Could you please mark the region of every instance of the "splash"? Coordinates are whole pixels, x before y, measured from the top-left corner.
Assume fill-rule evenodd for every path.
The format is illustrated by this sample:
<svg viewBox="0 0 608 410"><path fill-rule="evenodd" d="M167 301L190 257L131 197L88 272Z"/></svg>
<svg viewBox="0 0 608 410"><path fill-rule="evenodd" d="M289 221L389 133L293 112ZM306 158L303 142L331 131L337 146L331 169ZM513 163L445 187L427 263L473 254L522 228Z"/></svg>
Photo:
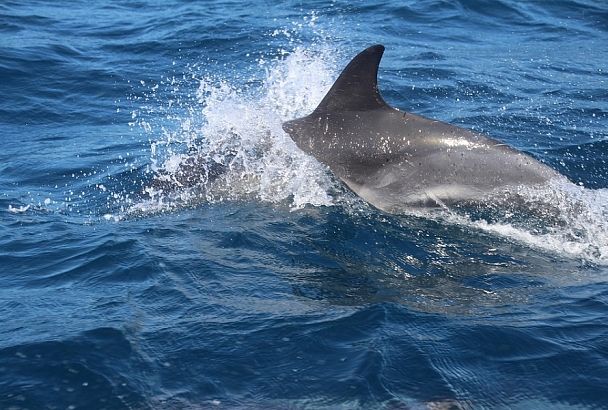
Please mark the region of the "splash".
<svg viewBox="0 0 608 410"><path fill-rule="evenodd" d="M178 118L179 126L172 130L162 129L162 138L151 141L151 170L155 179L145 190L149 198L132 205L127 212L156 212L206 202L229 200L253 199L274 204L286 204L292 209L299 209L305 206L333 205L336 200L330 193L341 189L318 162L302 153L284 132L281 125L284 121L311 112L332 84L335 64L330 49L319 47L312 49L297 47L290 54L278 57L270 64L264 60L258 61L266 73L258 88L242 88L216 76L206 75L199 79L195 97L180 116L172 115L172 119ZM139 124L150 133L154 131L146 120Z"/></svg>
<svg viewBox="0 0 608 410"><path fill-rule="evenodd" d="M543 187L521 187L515 193L511 192L507 195L499 195L489 198L483 205L484 211L468 212L461 209L447 209L428 217L490 233L519 242L531 247L569 258L601 265L608 265L608 189L590 190L563 180L551 182Z"/></svg>

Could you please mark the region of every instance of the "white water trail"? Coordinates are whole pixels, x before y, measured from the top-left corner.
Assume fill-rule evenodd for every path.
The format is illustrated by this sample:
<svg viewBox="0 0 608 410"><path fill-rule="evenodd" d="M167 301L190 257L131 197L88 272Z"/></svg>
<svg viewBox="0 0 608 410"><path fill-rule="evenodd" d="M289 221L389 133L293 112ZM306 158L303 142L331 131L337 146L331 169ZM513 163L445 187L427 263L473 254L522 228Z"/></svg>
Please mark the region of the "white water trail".
<svg viewBox="0 0 608 410"><path fill-rule="evenodd" d="M440 216L434 216L446 222L477 229L521 243L534 248L569 258L600 265L608 265L608 189L591 190L566 181L557 181L540 188L521 187L517 194L518 205L513 208L507 201L512 200L512 196L501 198L494 203L487 203L488 207L500 207L502 212L501 218L474 218L469 214L450 211L442 212Z"/></svg>

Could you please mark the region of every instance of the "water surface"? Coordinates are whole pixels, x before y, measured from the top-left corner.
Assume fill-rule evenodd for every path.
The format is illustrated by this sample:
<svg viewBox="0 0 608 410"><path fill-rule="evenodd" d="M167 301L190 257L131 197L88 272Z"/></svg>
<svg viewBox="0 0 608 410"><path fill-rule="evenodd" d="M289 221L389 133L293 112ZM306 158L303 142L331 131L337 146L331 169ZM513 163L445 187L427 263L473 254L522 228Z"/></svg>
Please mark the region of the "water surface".
<svg viewBox="0 0 608 410"><path fill-rule="evenodd" d="M549 2L485 1L294 2L76 1L69 4L8 1L0 5L0 398L0 408L22 409L357 408L604 408L608 406L608 280L608 142L608 8L598 1L562 0ZM380 70L380 88L385 99L396 107L483 132L530 154L564 174L571 182L521 194L530 216L501 205L473 212L447 211L394 216L373 209L344 188L321 164L301 153L281 128L281 122L307 114L317 105L351 56L376 42L387 46ZM203 157L195 187L179 187L174 181L181 164ZM547 206L558 211L551 221L536 218L533 211ZM162 174L172 188L161 191L151 181ZM223 177L215 179L212 164L219 164Z"/></svg>

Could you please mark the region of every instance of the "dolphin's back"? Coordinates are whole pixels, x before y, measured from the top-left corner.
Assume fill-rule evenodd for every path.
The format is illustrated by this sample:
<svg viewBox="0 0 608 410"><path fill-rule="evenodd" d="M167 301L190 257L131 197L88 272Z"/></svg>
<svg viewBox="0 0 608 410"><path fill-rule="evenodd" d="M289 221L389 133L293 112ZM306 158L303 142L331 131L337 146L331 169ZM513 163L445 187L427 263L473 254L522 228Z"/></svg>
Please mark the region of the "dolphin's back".
<svg viewBox="0 0 608 410"><path fill-rule="evenodd" d="M521 185L539 185L552 178L560 177L558 173L527 155L486 136L445 123L395 109L385 103L377 88L377 71L384 47L379 45L369 48L355 57L342 73L314 112L308 116L284 123L283 127L301 149L325 164L358 195L380 209L391 212L414 206L444 204L461 201L479 200L491 192Z"/></svg>

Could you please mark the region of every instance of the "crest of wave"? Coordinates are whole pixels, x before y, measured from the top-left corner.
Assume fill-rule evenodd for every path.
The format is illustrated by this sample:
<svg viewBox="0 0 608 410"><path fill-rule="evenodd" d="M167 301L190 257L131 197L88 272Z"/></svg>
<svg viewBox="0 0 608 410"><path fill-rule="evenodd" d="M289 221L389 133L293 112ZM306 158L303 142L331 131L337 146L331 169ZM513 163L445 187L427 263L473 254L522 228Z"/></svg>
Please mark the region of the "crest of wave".
<svg viewBox="0 0 608 410"><path fill-rule="evenodd" d="M130 212L161 211L195 203L252 198L273 203L288 203L293 210L308 205L330 205L335 202L329 192L337 188L325 169L314 160L302 153L282 129L282 121L310 113L320 101L333 82L333 56L329 50L296 48L292 53L269 64L260 59L260 65L265 68L265 77L258 88L243 88L212 76L207 76L200 80L196 100L191 102L176 131L166 131L162 140L151 142L152 170L155 175L155 183L145 190L151 199L135 204Z"/></svg>

